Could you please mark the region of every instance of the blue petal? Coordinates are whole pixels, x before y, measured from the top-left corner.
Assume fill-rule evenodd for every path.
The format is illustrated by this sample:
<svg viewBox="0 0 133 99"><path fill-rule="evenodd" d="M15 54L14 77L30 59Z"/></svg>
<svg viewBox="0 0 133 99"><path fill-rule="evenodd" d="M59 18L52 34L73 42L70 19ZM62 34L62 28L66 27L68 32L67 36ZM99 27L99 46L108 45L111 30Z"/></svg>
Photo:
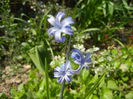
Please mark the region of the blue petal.
<svg viewBox="0 0 133 99"><path fill-rule="evenodd" d="M83 65L80 65L78 69L74 70L70 70L74 73L79 73L79 72L83 67Z"/></svg>
<svg viewBox="0 0 133 99"><path fill-rule="evenodd" d="M80 54L76 52L73 52L71 56L74 60L75 63L77 64L81 64L82 59L82 55L81 57Z"/></svg>
<svg viewBox="0 0 133 99"><path fill-rule="evenodd" d="M61 32L59 31L58 30L55 34L55 39L57 42L61 42L62 41Z"/></svg>
<svg viewBox="0 0 133 99"><path fill-rule="evenodd" d="M83 67L86 69L90 68L89 67L89 66L85 64Z"/></svg>
<svg viewBox="0 0 133 99"><path fill-rule="evenodd" d="M81 63L83 59L82 53L77 49L73 49L72 51L72 55L70 56L75 60L73 61L77 64L81 64Z"/></svg>
<svg viewBox="0 0 133 99"><path fill-rule="evenodd" d="M65 80L68 82L72 81L71 80L71 77L69 76L65 76Z"/></svg>
<svg viewBox="0 0 133 99"><path fill-rule="evenodd" d="M52 25L54 26L56 21L54 17L52 16L51 15L49 19L48 17L48 22Z"/></svg>
<svg viewBox="0 0 133 99"><path fill-rule="evenodd" d="M64 42L66 38L63 36L61 36L61 32L59 31L60 32L56 32L55 35L55 39L57 43Z"/></svg>
<svg viewBox="0 0 133 99"><path fill-rule="evenodd" d="M62 76L58 73L60 72L54 72L54 77L59 77Z"/></svg>
<svg viewBox="0 0 133 99"><path fill-rule="evenodd" d="M60 71L65 71L66 69L66 64L62 64L60 68Z"/></svg>
<svg viewBox="0 0 133 99"><path fill-rule="evenodd" d="M63 79L61 76L60 78L58 78L57 82L61 83Z"/></svg>
<svg viewBox="0 0 133 99"><path fill-rule="evenodd" d="M60 22L63 17L65 16L65 13L62 12L58 12L57 16L56 14L56 19Z"/></svg>
<svg viewBox="0 0 133 99"><path fill-rule="evenodd" d="M69 76L74 74L73 73L71 70L68 70L66 74L67 75Z"/></svg>
<svg viewBox="0 0 133 99"><path fill-rule="evenodd" d="M82 54L79 49L73 49L72 52L77 52L81 57L82 55Z"/></svg>
<svg viewBox="0 0 133 99"><path fill-rule="evenodd" d="M81 64L81 61L79 61L75 59L74 62L77 64Z"/></svg>
<svg viewBox="0 0 133 99"><path fill-rule="evenodd" d="M90 63L91 61L91 57L90 59L91 54L90 53L86 53L85 57L86 55L85 59L85 63L86 62Z"/></svg>
<svg viewBox="0 0 133 99"><path fill-rule="evenodd" d="M73 58L79 60L81 60L82 56L78 53L77 52L73 52L71 56Z"/></svg>
<svg viewBox="0 0 133 99"><path fill-rule="evenodd" d="M50 28L48 30L49 35L52 35L53 36L58 29L54 27Z"/></svg>
<svg viewBox="0 0 133 99"><path fill-rule="evenodd" d="M73 35L74 30L70 29L72 28L65 27L63 29L62 27L62 32L67 33L65 34Z"/></svg>
<svg viewBox="0 0 133 99"><path fill-rule="evenodd" d="M66 68L67 70L71 67L69 59L66 63Z"/></svg>
<svg viewBox="0 0 133 99"><path fill-rule="evenodd" d="M62 36L62 41L60 42L65 42L66 38L65 36Z"/></svg>
<svg viewBox="0 0 133 99"><path fill-rule="evenodd" d="M64 27L67 25L74 24L74 20L73 22L72 17L68 17L64 19L61 23Z"/></svg>
<svg viewBox="0 0 133 99"><path fill-rule="evenodd" d="M56 67L55 69L54 67L54 70L59 72L60 71L60 67Z"/></svg>

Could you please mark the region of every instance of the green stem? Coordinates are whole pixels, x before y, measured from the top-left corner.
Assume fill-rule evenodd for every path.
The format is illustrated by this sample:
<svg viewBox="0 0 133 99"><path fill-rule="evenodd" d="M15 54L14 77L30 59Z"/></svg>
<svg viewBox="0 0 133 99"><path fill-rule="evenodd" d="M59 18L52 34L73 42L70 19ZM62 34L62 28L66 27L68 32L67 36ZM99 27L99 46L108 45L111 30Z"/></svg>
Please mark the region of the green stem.
<svg viewBox="0 0 133 99"><path fill-rule="evenodd" d="M65 86L65 79L62 83L62 85L60 95L60 99L63 99L63 94Z"/></svg>
<svg viewBox="0 0 133 99"><path fill-rule="evenodd" d="M47 61L45 57L45 71L46 83L46 89L47 95L47 99L50 99L49 96L50 98L49 93L49 86L48 82L49 84L48 77L48 72Z"/></svg>
<svg viewBox="0 0 133 99"><path fill-rule="evenodd" d="M66 55L66 63L68 61L69 57L68 58L69 55L71 42L71 35L69 39L68 47ZM63 80L61 90L60 95L60 99L63 99L63 94L65 86L65 80Z"/></svg>
<svg viewBox="0 0 133 99"><path fill-rule="evenodd" d="M70 35L68 46L66 57L66 61L68 61L68 58L70 50L71 41L71 37Z"/></svg>

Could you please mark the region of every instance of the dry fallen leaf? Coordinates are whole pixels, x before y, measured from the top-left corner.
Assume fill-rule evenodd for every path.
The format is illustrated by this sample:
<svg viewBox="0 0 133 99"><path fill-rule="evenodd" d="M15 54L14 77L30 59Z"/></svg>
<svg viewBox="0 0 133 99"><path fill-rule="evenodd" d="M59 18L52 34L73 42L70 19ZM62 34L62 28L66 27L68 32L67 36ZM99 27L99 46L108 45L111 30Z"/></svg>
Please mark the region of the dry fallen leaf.
<svg viewBox="0 0 133 99"><path fill-rule="evenodd" d="M27 70L31 69L31 65L23 65L23 71L29 71Z"/></svg>

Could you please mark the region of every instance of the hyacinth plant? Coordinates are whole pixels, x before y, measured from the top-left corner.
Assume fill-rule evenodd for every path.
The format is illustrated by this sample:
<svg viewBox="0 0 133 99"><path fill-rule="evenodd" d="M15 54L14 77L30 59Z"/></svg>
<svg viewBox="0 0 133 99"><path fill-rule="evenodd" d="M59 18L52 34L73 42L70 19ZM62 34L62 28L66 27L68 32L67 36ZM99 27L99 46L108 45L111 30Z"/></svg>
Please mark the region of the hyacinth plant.
<svg viewBox="0 0 133 99"><path fill-rule="evenodd" d="M85 53L79 52L81 51L77 49L73 49L71 55L71 56L73 59L75 63L79 65L78 69L74 70L72 69L71 62L69 59L69 57L71 50L70 52L71 41L71 37L74 33L74 31L71 27L72 24L74 24L74 22L72 18L73 17L69 17L65 18L64 19L65 13L61 12L58 12L56 16L57 17L51 16L48 18L48 22L54 27L52 27L48 29L48 33L50 36L54 36L55 39L57 43L64 43L66 38L64 37L66 36L62 36L62 33L68 34L70 36L69 40L68 47L66 54L66 63L60 65L62 66L58 67L58 66L54 69L55 73L54 71L54 77L58 78L57 82L61 83L62 85L60 95L60 99L63 99L63 93L65 85L65 81L66 82L70 83L68 82L72 81L72 77L71 76L76 73L79 73L84 66L86 69L90 67L88 66L91 62L90 53Z"/></svg>

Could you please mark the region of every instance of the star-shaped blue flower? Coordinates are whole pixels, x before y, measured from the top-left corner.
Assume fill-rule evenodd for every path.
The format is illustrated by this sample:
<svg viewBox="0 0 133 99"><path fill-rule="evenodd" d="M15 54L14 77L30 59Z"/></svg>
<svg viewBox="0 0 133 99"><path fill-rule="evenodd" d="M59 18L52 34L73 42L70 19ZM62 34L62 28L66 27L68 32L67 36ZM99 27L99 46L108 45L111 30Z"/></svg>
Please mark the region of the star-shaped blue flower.
<svg viewBox="0 0 133 99"><path fill-rule="evenodd" d="M80 50L76 49L73 49L72 51L72 55L71 56L74 60L75 63L80 65L78 69L74 70L71 70L76 73L78 73L84 66L87 70L89 67L88 65L92 63L91 62L90 53L81 53ZM72 68L71 67L71 69L72 69Z"/></svg>
<svg viewBox="0 0 133 99"><path fill-rule="evenodd" d="M70 66L70 61L67 61L66 64L62 64L61 67L57 67L53 70L55 70L54 75L54 77L57 77L59 79L57 80L60 84L61 83L65 80L68 82L70 82L72 80L71 75L73 74L70 69L71 65Z"/></svg>
<svg viewBox="0 0 133 99"><path fill-rule="evenodd" d="M58 42L64 42L65 40L65 36L62 36L61 32L62 34L62 32L66 34L73 35L74 30L71 29L71 24L74 24L74 20L73 22L72 17L70 17L64 18L65 15L65 13L61 12L57 12L59 13L55 16L57 17L51 16L48 18L48 22L54 27L52 27L49 29L48 30L49 35L51 35L55 37L56 42L60 43ZM64 19L62 20L63 17Z"/></svg>

